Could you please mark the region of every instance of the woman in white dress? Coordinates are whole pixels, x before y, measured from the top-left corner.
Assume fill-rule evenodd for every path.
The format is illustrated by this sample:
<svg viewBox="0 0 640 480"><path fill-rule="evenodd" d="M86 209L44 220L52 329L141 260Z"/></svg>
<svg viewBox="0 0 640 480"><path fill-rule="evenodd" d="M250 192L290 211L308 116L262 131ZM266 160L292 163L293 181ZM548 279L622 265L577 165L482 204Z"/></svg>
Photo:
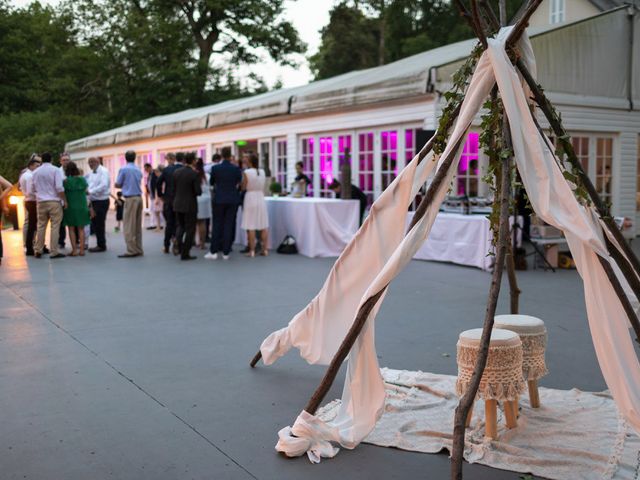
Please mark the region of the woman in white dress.
<svg viewBox="0 0 640 480"><path fill-rule="evenodd" d="M268 235L268 216L266 204L264 196L264 189L266 180L266 175L264 170L258 168L258 159L254 154L248 159L251 167L243 171L242 189L246 191L243 206L241 228L247 231L248 235L249 251L246 255L251 257L255 257L255 249L256 241L255 230L260 231L260 235L262 247L261 255L266 256L268 255L267 239Z"/></svg>
<svg viewBox="0 0 640 480"><path fill-rule="evenodd" d="M211 194L209 182L209 175L205 173L203 160L199 158L196 164L196 170L199 175L201 184L201 189L202 193L197 198L197 220L198 242L199 249L206 250L207 222L212 216L212 209Z"/></svg>

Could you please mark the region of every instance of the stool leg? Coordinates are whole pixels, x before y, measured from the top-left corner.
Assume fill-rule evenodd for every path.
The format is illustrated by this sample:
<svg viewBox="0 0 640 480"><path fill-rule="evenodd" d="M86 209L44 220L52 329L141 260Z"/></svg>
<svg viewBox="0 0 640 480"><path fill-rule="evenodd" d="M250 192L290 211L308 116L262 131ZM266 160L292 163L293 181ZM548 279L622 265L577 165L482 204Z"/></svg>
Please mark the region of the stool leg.
<svg viewBox="0 0 640 480"><path fill-rule="evenodd" d="M528 380L528 387L530 402L532 408L540 408L540 402L538 388L537 380Z"/></svg>
<svg viewBox="0 0 640 480"><path fill-rule="evenodd" d="M471 422L473 413L473 407L474 405L472 404L470 409L469 409L465 423L465 428L468 428Z"/></svg>
<svg viewBox="0 0 640 480"><path fill-rule="evenodd" d="M492 439L497 439L497 400L485 400L485 436Z"/></svg>
<svg viewBox="0 0 640 480"><path fill-rule="evenodd" d="M517 428L517 416L516 411L517 407L516 404L516 400L513 401L505 401L503 405L504 406L504 410L506 421L506 425L508 429Z"/></svg>

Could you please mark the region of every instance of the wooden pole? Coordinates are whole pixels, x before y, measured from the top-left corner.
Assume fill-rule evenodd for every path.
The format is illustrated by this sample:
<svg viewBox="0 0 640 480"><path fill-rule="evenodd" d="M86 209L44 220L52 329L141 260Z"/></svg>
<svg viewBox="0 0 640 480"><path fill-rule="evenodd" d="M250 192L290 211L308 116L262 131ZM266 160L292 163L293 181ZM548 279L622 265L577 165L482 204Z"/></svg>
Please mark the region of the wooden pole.
<svg viewBox="0 0 640 480"><path fill-rule="evenodd" d="M510 181L509 177L511 158L503 158L501 163L500 178L495 180L499 186L500 216L496 258L488 299L478 355L472 376L467 390L461 398L455 412L454 421L453 442L451 458L451 480L462 480L462 474L465 428L465 420L476 396L487 361L491 334L499 295L507 248L510 236L508 227L509 211L509 185Z"/></svg>
<svg viewBox="0 0 640 480"><path fill-rule="evenodd" d="M518 286L514 256L517 245L517 228L518 217L516 209L513 207L514 229L510 229L508 224L507 227L513 236L507 248L506 261L506 266L510 290L510 314L519 314L519 297L521 292ZM506 118L506 114L503 114L502 136L505 147L512 152L512 145L511 136L508 119ZM507 21L506 0L500 0L499 5L500 25L504 27ZM489 4L483 0L483 6L486 12L494 17L489 19L490 22L495 21L495 16ZM509 179L509 199L515 198L511 193L511 169L508 173Z"/></svg>
<svg viewBox="0 0 640 480"><path fill-rule="evenodd" d="M511 157L502 158L499 174L496 178L496 184L498 188L498 199L500 206L499 228L497 245L496 258L487 304L478 355L472 376L467 391L463 394L455 411L454 420L453 442L451 456L451 480L462 480L465 431L465 421L469 411L474 402L487 361L492 330L499 296L507 249L510 242L509 223L510 179ZM472 8L477 11L476 0L472 0ZM495 437L495 432L491 431L486 434ZM489 426L489 418L487 418L487 429ZM480 29L480 24L475 26Z"/></svg>

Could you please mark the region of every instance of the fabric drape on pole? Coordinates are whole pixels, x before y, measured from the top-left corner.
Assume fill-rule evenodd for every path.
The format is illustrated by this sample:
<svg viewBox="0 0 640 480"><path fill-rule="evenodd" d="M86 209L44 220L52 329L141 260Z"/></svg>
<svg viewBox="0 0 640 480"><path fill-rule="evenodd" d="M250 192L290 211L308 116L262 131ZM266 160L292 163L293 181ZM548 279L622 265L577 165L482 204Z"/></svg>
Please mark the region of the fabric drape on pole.
<svg viewBox="0 0 640 480"><path fill-rule="evenodd" d="M609 260L600 223L593 209L579 204L565 179L554 155L547 147L533 120L523 85L504 49L506 38L511 28L501 29L497 39L490 39L488 48L479 61L465 96L459 117L442 157L447 156L465 133L486 98L497 81L509 122L517 165L535 211L547 222L564 231L584 284L587 313L597 356L606 381L621 412L636 431L640 432L640 367L631 342L625 313L598 260L597 254ZM283 329L273 333L262 343L261 350L266 365L272 363L295 345L308 362L326 364L331 360L364 301L387 285L404 267L427 238L459 160L459 152L445 182L426 215L402 238L407 207L418 187L423 184L434 164L428 157L418 165L416 157L375 203L370 217L336 263L318 296ZM307 454L313 462L336 455L337 451L329 442L335 442L347 448L354 448L373 428L384 407L384 389L378 366L374 342L374 320L380 301L351 351L340 411L334 421L324 422L304 410L292 426L281 429L276 449L290 456ZM531 72L535 75L535 64L529 39L523 37L519 47Z"/></svg>
<svg viewBox="0 0 640 480"><path fill-rule="evenodd" d="M513 146L518 169L534 210L544 221L561 229L565 234L579 273L583 279L585 299L589 324L596 353L604 378L620 411L636 432L640 434L640 365L634 350L625 312L598 259L598 255L615 265L607 253L602 226L594 208L580 205L563 176L554 154L545 146L545 141L537 129L528 107L526 95L515 69L511 64L500 40L490 40L487 54L492 62L498 86L510 125ZM524 59L535 76L533 54L529 42L524 42L523 47ZM628 283L619 273L618 279L628 292Z"/></svg>
<svg viewBox="0 0 640 480"><path fill-rule="evenodd" d="M419 164L417 155L374 204L370 216L337 261L318 296L284 328L271 334L262 344L261 350L265 364L272 363L294 346L300 349L301 355L310 363L328 364L351 326L360 307L364 302L391 282L410 261L427 237L456 170L462 149L459 147L446 179L437 193L429 211L404 237L406 212L415 195L433 169L434 163L430 154ZM384 404L384 386L379 371L374 342L374 319L379 307L380 301L370 315L362 332L351 351L340 411L333 421L326 423L305 411L301 412L293 427L280 430L277 449L290 456L301 455L306 451L311 461L318 462L322 456L331 457L338 452L328 442L335 441L346 448L354 448L371 431L382 411ZM477 69L461 109L458 119L442 157L453 154L485 99L482 86L492 74L486 60Z"/></svg>

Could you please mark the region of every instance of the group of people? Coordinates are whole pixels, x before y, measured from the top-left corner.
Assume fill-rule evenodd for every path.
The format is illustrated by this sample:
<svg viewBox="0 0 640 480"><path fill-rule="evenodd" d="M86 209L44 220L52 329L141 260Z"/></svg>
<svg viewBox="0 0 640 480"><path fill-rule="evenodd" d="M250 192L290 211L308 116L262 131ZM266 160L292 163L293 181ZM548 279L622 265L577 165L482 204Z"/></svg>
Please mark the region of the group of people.
<svg viewBox="0 0 640 480"><path fill-rule="evenodd" d="M69 241L71 246L70 256L84 256L87 239L85 233L90 223L98 245L88 250L95 252L106 251L106 239L104 226L109 206L110 185L108 172L95 158L89 161L90 172L85 176L74 162L70 161L69 156L65 153L60 156L60 167L52 165L52 156L48 151L40 155L33 154L19 179L19 187L24 196L25 218L25 233L24 240L26 255L40 258L45 254L50 254L51 259L65 258L64 250L68 230ZM50 223L49 249L45 244L46 229Z"/></svg>
<svg viewBox="0 0 640 480"><path fill-rule="evenodd" d="M242 205L242 228L247 230L248 241L247 256L255 257L256 253L268 255L267 243L268 219L264 191L267 178L264 170L259 168L258 158L251 154L248 159L250 165L244 171L234 163L230 148L223 148L220 154L214 154L210 165L205 166L201 159L196 159L194 153L169 154L165 157L168 164L157 179L152 196L162 201L165 224L163 252L168 253L172 252L185 260L198 258L191 255L191 249L194 245L197 227L200 248L204 248L209 231L206 224L211 224L210 251L203 257L213 261L221 254L223 259L229 258L234 240L238 207ZM261 238L261 250L256 252L256 230Z"/></svg>
<svg viewBox="0 0 640 480"><path fill-rule="evenodd" d="M269 222L264 194L268 177L264 169L259 168L258 157L249 153L240 163L233 157L230 148L226 147L212 157L212 163L206 164L192 152L168 153L165 157L167 165L155 169L149 164L143 165L144 173L136 164L136 153L130 150L125 153L126 164L119 170L114 184L118 196L111 195L111 181L108 169L103 166L100 158L92 157L88 160L89 170L85 175L65 152L59 158L60 166L53 166L51 153L33 154L20 176L19 187L25 198L25 217L24 240L26 255L39 258L48 253L52 259L63 258L67 233L71 247L70 256L84 256L86 250L96 253L107 251L106 222L111 198L115 200L117 231L122 227L126 248L119 258L131 258L144 255L142 239L144 200L146 196L153 226L148 228L160 231L164 219L163 253L179 255L182 260L197 259L191 252L194 245L204 250L210 241L209 252L204 255L205 259L229 258L235 237L238 208L242 206L241 228L246 231L248 245L244 252L247 256L268 255L268 234ZM295 180L305 196L311 181L303 172L302 162L297 162ZM361 222L367 203L366 195L352 184L350 197L359 199ZM0 199L12 185L0 176ZM339 199L341 195L341 184L334 180L329 187ZM96 245L88 249L89 234L95 235ZM50 224L49 249L45 244L45 234ZM2 245L0 236L0 262L2 257Z"/></svg>
<svg viewBox="0 0 640 480"><path fill-rule="evenodd" d="M166 155L167 166L161 170L155 170L148 164L144 166L146 178L135 162L136 154L133 150L125 153L126 164L119 170L114 185L119 190L115 198L117 231L121 223L127 250L119 258L139 257L144 254L142 241L143 195L148 195L156 229L160 229L160 213L164 221L164 253L178 254L183 261L198 258L191 254L198 229L198 247L205 249L205 243L210 240L210 250L204 257L208 259L229 258L235 236L236 217L239 205L243 205L242 228L247 230L247 256L268 255L268 217L263 193L267 177L265 171L259 168L257 156L252 155L248 157L249 168L243 170L234 163L230 148L224 148L221 153L213 156L211 164L207 165L192 152ZM110 174L98 158L92 157L88 161L90 171L85 175L66 153L61 155L59 167L52 165L52 155L47 152L41 155L33 154L19 179L19 187L25 198L25 227L24 242L26 255L39 258L48 253L52 259L63 258L67 229L71 248L70 256L84 256L90 232L96 236L96 246L87 249L91 252L106 252L106 221L110 203L111 191ZM8 192L12 184L1 178L0 192ZM49 249L45 244L45 232L50 224ZM257 235L260 239L261 250L257 251Z"/></svg>

